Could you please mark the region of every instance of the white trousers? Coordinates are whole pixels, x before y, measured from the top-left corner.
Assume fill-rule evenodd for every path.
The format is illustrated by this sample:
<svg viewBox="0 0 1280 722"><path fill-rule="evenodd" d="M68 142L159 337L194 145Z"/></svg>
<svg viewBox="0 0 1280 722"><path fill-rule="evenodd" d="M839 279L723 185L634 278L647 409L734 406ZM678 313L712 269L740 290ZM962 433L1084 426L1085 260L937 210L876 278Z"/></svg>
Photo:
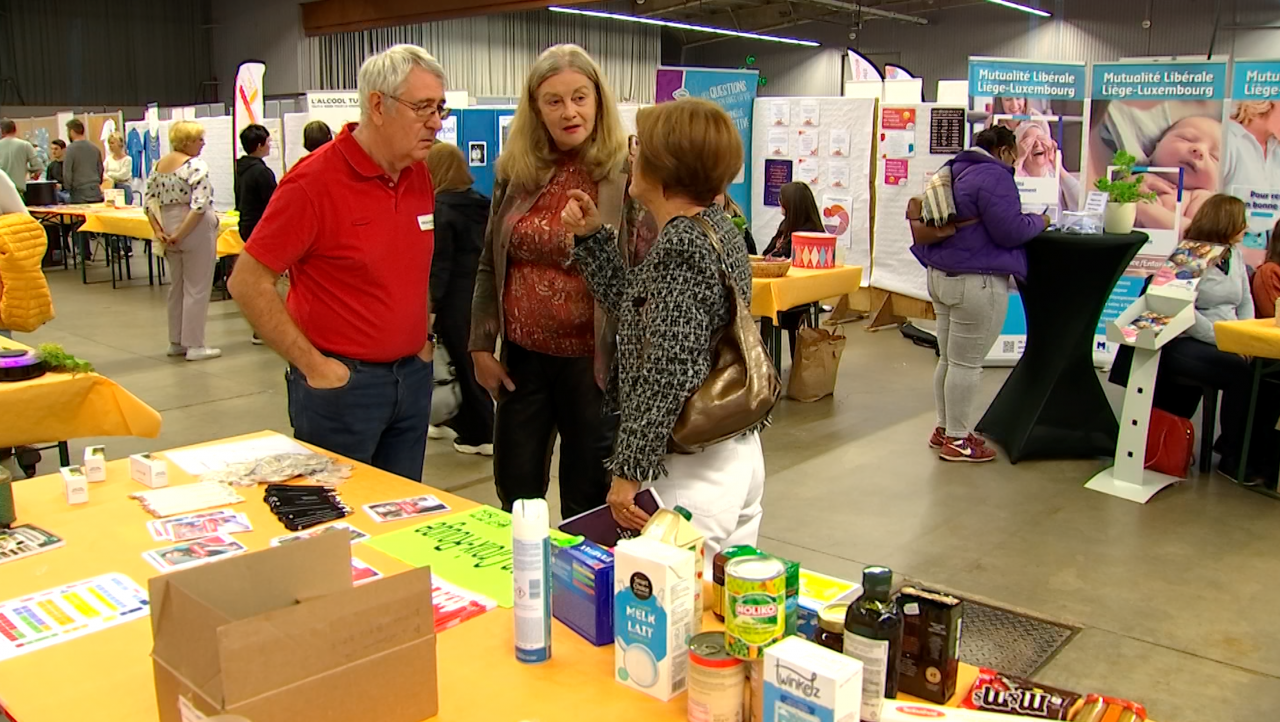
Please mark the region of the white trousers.
<svg viewBox="0 0 1280 722"><path fill-rule="evenodd" d="M704 534L705 559L710 560L724 548L737 545L757 545L761 520L765 470L762 447L758 433L749 433L717 444L696 454L686 455L671 454L664 459L668 475L654 482L653 487L666 507L682 506L691 512L693 525Z"/></svg>

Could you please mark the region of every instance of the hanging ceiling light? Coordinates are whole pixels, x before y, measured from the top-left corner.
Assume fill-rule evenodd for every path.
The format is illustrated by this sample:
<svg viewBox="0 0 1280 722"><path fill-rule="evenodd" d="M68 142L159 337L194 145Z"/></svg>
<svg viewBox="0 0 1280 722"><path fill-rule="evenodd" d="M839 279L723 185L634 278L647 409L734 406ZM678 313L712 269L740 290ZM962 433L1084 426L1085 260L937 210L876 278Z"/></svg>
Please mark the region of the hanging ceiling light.
<svg viewBox="0 0 1280 722"><path fill-rule="evenodd" d="M1007 0L985 0L988 2L1024 12L1041 17L1053 17L1050 12L1037 8L1031 7Z"/></svg>
<svg viewBox="0 0 1280 722"><path fill-rule="evenodd" d="M615 13L554 6L546 8L553 12L608 19L701 32L810 47L817 47L821 44L815 41L746 32L647 17L640 17Z"/></svg>

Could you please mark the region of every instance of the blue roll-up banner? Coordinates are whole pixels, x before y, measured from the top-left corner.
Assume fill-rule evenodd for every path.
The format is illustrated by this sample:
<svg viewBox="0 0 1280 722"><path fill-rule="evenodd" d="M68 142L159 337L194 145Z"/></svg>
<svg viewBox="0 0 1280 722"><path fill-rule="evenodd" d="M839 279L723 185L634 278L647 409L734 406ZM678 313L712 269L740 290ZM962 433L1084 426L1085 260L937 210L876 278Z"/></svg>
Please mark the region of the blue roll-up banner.
<svg viewBox="0 0 1280 722"><path fill-rule="evenodd" d="M1079 148L1083 138L1084 104L1087 87L1087 66L1083 63L1045 62L1023 59L970 57L968 71L970 136L995 125L1008 127L1017 136L1019 153L1013 171L1025 213L1046 213L1057 219L1063 210L1077 210L1082 203L1081 170L1077 154L1064 155L1062 148ZM1026 321L1019 294L1011 288L1005 323L986 360L988 365L1009 365L1019 359L1026 345Z"/></svg>
<svg viewBox="0 0 1280 722"><path fill-rule="evenodd" d="M1174 249L1181 234L1204 200L1225 189L1221 173L1231 160L1222 153L1224 136L1224 104L1227 88L1227 62L1198 59L1096 63L1092 65L1089 136L1085 153L1087 187L1092 188L1095 180L1107 174L1116 152L1123 149L1137 158L1136 170L1142 170L1144 190L1157 194L1155 202L1138 204L1137 228L1150 236L1114 289L1095 332L1095 358L1104 362L1117 348L1105 340L1105 325L1126 309L1140 293L1145 278L1159 269Z"/></svg>
<svg viewBox="0 0 1280 722"><path fill-rule="evenodd" d="M664 67L657 69L655 100L659 103L686 97L705 98L718 104L729 114L738 128L744 151L744 166L729 187L729 195L749 217L751 202L750 198L752 123L753 110L759 78L758 70Z"/></svg>
<svg viewBox="0 0 1280 722"><path fill-rule="evenodd" d="M491 197L495 180L496 164L501 152L504 138L503 131L509 123L515 112L515 108L466 108L453 111L457 117L456 142L468 160L468 168L474 179L473 187L479 192Z"/></svg>
<svg viewBox="0 0 1280 722"><path fill-rule="evenodd" d="M1222 163L1222 184L1225 191L1240 198L1247 204L1248 228L1243 244L1246 262L1255 268L1265 261L1267 244L1280 218L1280 140L1275 131L1280 113L1280 59L1265 60L1240 60L1233 63L1231 103L1224 126L1224 141Z"/></svg>

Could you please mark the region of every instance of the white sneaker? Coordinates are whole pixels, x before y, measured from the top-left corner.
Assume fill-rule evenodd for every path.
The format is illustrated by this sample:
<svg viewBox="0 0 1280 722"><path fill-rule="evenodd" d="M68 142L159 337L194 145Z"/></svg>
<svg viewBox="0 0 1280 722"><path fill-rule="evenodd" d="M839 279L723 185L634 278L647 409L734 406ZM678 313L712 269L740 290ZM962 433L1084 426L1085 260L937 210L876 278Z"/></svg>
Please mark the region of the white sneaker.
<svg viewBox="0 0 1280 722"><path fill-rule="evenodd" d="M221 350L216 348L204 347L194 347L187 350L185 355L186 361L196 361L216 358L221 355Z"/></svg>
<svg viewBox="0 0 1280 722"><path fill-rule="evenodd" d="M429 425L427 437L434 440L443 440L456 438L456 432L446 426L440 425Z"/></svg>
<svg viewBox="0 0 1280 722"><path fill-rule="evenodd" d="M183 356L187 354L187 349L181 345L175 344L170 344L167 351L166 355L170 357Z"/></svg>
<svg viewBox="0 0 1280 722"><path fill-rule="evenodd" d="M251 338L251 343L254 345L264 345L265 341L258 336L259 335L254 334Z"/></svg>
<svg viewBox="0 0 1280 722"><path fill-rule="evenodd" d="M460 444L455 441L453 445L456 452L464 454L475 455L487 457L492 457L494 453L494 448L492 443L483 444L474 446Z"/></svg>

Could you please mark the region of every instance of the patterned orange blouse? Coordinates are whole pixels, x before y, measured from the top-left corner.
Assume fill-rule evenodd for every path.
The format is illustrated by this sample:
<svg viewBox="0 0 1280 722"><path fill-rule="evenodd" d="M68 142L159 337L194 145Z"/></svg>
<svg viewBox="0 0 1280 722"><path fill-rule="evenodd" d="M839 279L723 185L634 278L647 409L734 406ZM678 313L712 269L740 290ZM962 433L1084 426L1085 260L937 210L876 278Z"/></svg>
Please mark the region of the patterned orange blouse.
<svg viewBox="0 0 1280 722"><path fill-rule="evenodd" d="M560 357L589 357L595 354L594 299L577 268L569 266L574 245L573 237L564 229L561 218L570 190L582 190L598 202L598 184L572 160L559 163L553 177L529 211L514 224L508 251L508 268L503 294L506 328L504 338L528 350Z"/></svg>

